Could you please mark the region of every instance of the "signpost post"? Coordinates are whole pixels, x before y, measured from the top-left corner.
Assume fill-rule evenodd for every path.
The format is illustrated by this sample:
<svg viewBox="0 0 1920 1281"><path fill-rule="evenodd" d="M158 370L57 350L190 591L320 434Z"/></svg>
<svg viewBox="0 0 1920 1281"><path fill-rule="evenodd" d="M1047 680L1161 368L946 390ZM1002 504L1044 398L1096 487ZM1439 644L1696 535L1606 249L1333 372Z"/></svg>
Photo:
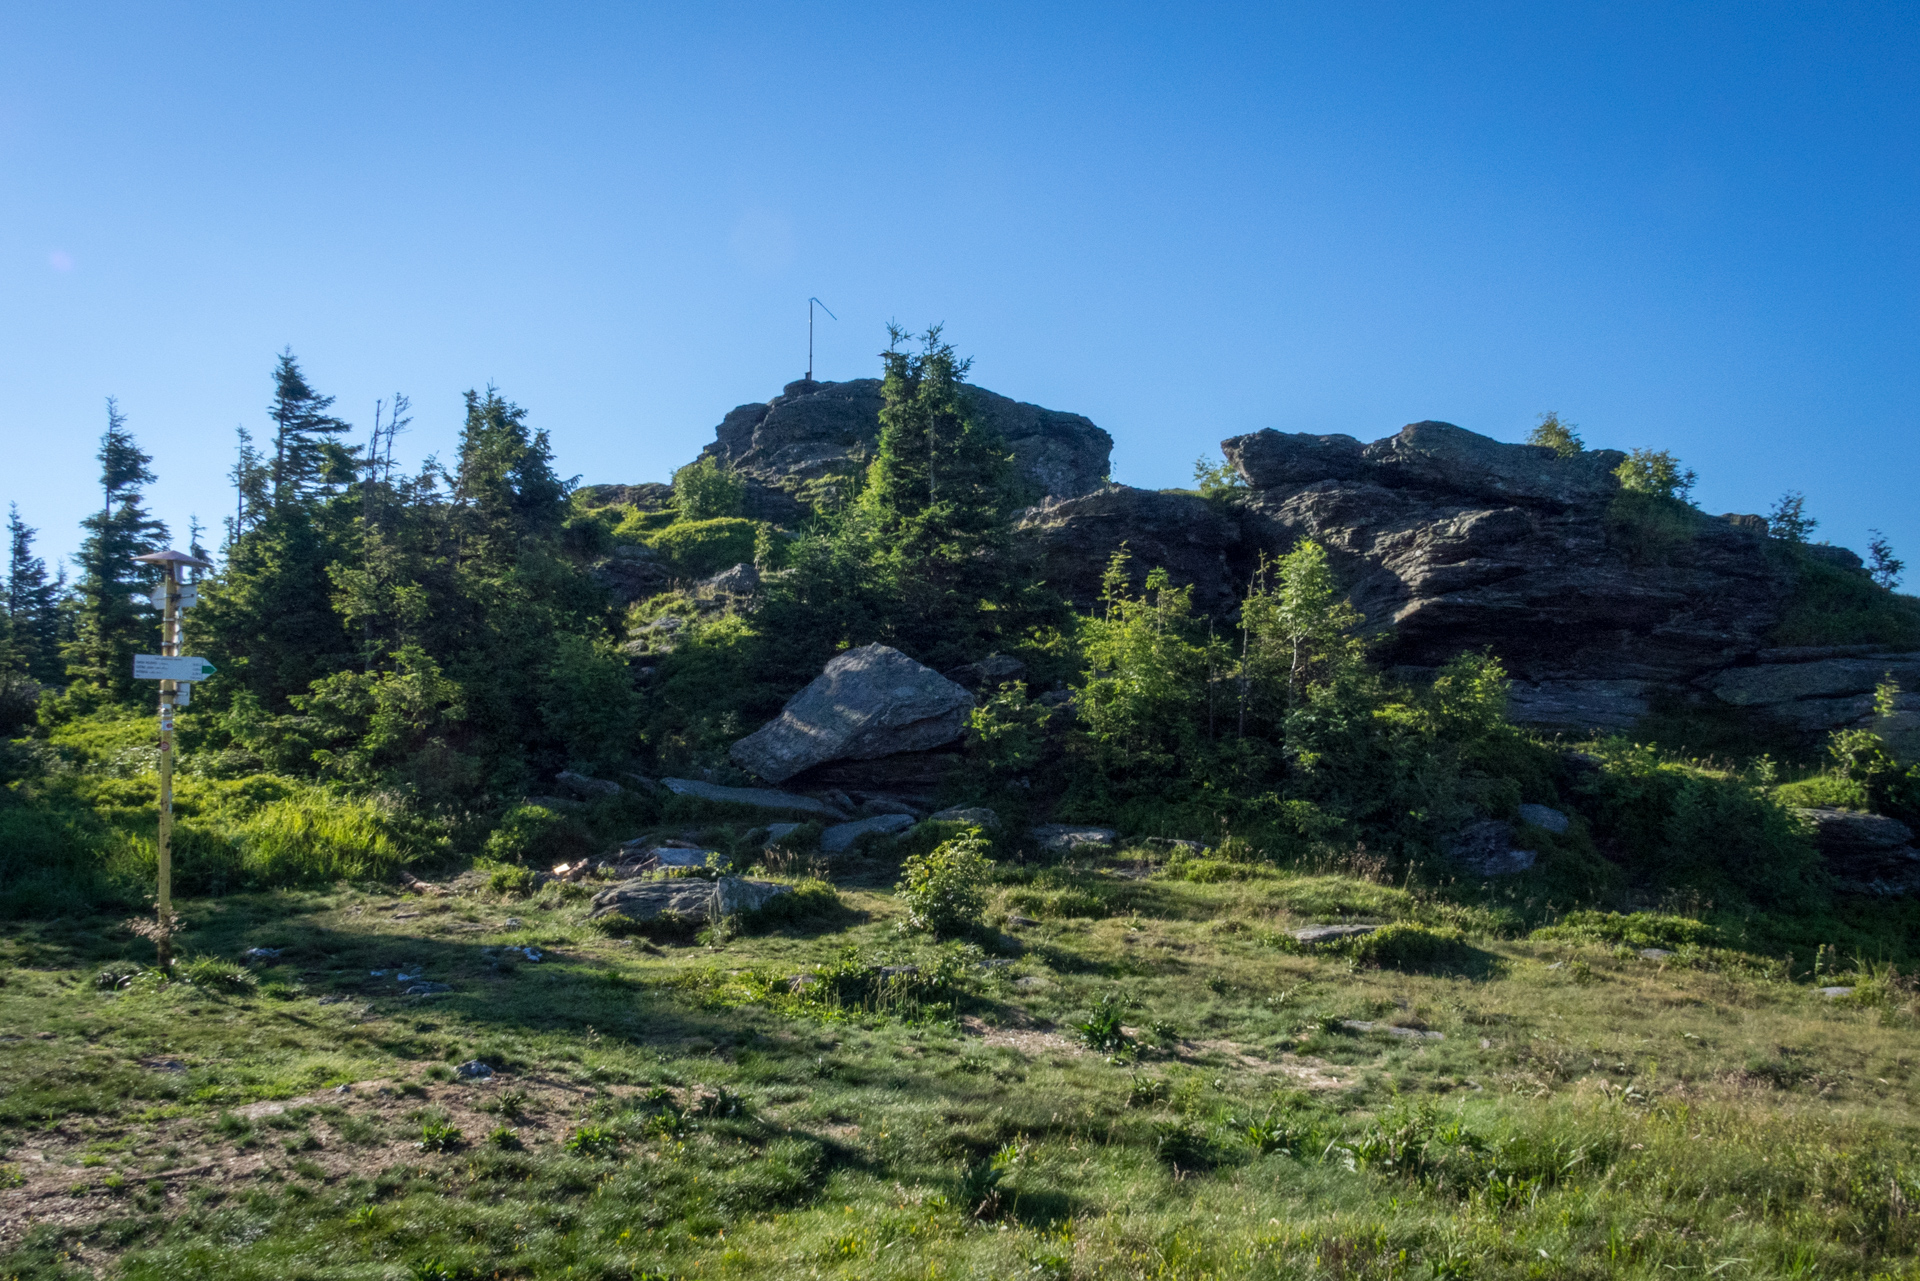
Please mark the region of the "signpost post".
<svg viewBox="0 0 1920 1281"><path fill-rule="evenodd" d="M159 967L169 971L172 959L171 868L170 850L174 747L174 713L182 683L202 679L216 670L202 659L179 656L182 597L181 567L211 568L210 561L169 549L133 559L160 567L165 577L155 590L162 609L162 655L135 655L134 678L159 680L159 801L157 839L157 947Z"/></svg>

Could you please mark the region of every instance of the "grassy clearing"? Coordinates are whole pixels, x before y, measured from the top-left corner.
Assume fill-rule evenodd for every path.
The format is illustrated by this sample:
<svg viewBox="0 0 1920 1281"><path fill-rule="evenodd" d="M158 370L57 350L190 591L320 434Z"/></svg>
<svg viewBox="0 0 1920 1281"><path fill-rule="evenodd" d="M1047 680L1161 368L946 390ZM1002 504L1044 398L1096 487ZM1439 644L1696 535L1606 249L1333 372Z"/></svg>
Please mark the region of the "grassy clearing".
<svg viewBox="0 0 1920 1281"><path fill-rule="evenodd" d="M940 943L898 930L905 910L885 888L840 887L840 910L668 947L590 929L580 887L503 897L472 873L439 898L347 887L234 894L185 902L191 984L140 974L145 945L108 918L71 917L1 926L0 1277L279 1278L918 1276L1756 1277L1913 1275L1920 1063L1911 990L1884 966L1821 981L1855 988L1832 998L1688 919L1586 913L1536 937L1502 937L1497 916L1342 876L1210 872L1125 850L1110 858L1001 869L985 937ZM1400 922L1373 950L1300 950L1285 931L1319 920ZM477 1058L493 1076L463 1081L456 1067ZM250 947L283 948L278 956L237 965Z"/></svg>

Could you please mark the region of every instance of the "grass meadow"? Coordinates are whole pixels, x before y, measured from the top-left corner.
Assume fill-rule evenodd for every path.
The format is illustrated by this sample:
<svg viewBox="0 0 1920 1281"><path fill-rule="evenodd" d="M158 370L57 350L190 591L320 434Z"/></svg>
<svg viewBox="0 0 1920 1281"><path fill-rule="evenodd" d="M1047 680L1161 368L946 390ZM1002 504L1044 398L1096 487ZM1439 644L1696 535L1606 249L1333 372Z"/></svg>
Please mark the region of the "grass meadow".
<svg viewBox="0 0 1920 1281"><path fill-rule="evenodd" d="M1603 918L1507 937L1489 915L1350 877L1164 861L1147 850L1125 850L1069 864L1002 867L985 934L945 944L902 932L889 865L855 860L801 912L676 940L608 936L587 923L587 887L552 884L518 897L473 871L424 896L367 883L186 898L180 978L150 972L151 946L112 915L0 923L0 1278L418 1279L539 1278L1741 1278L1920 1277L1919 1050L1914 992L1890 966L1831 962L1817 980L1782 960L1715 948L1684 920ZM1435 947L1301 948L1289 929L1333 921L1402 922Z"/></svg>

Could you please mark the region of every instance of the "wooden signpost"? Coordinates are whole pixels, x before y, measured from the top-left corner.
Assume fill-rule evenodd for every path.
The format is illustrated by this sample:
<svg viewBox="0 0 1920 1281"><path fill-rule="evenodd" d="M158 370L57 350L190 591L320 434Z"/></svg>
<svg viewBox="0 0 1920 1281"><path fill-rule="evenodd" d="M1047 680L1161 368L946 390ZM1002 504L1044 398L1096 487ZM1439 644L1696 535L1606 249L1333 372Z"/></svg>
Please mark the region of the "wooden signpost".
<svg viewBox="0 0 1920 1281"><path fill-rule="evenodd" d="M159 680L159 804L157 838L157 947L159 968L169 970L172 962L171 866L170 851L174 745L174 711L187 700L180 695L194 682L214 673L215 667L201 659L179 655L183 589L191 595L188 604L198 600L193 585L180 582L182 567L212 568L209 561L170 549L133 558L137 561L161 567L164 577L153 594L162 611L162 655L135 655L133 662L133 678Z"/></svg>

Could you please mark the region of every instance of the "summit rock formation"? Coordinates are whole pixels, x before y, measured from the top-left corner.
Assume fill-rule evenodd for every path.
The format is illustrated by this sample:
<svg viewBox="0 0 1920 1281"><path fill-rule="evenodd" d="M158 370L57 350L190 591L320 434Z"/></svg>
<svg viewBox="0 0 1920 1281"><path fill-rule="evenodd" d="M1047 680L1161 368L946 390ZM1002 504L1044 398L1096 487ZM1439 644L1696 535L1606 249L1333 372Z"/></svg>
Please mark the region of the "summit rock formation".
<svg viewBox="0 0 1920 1281"><path fill-rule="evenodd" d="M1792 570L1769 544L1763 518L1737 514L1650 525L1637 517L1613 473L1625 455L1601 449L1564 457L1544 447L1502 443L1451 424L1426 420L1366 445L1351 436L1257 432L1221 442L1247 488L1231 503L1214 503L1190 493L1114 486L1037 504L1017 518L1025 549L1042 575L1084 607L1093 603L1107 559L1124 546L1138 578L1157 564L1194 591L1195 606L1219 614L1244 594L1262 556L1282 555L1305 537L1322 542L1386 663L1417 675L1465 651L1490 649L1514 676L1513 715L1523 723L1578 731L1629 729L1664 696L1762 709L1806 734L1871 720L1872 676L1890 665L1908 671L1916 656L1782 649L1769 644L1795 585ZM1857 570L1859 559L1843 549L1818 547L1805 552ZM1899 716L1920 724L1920 697L1907 694Z"/></svg>
<svg viewBox="0 0 1920 1281"><path fill-rule="evenodd" d="M769 402L742 405L729 412L716 429L716 438L700 455L724 460L759 486L790 491L807 481L829 481L865 466L878 439L882 402L879 379L859 379L842 382L795 381ZM1001 434L1034 497L1073 497L1089 493L1106 483L1113 438L1085 417L1012 400L982 388L969 387L975 420Z"/></svg>

